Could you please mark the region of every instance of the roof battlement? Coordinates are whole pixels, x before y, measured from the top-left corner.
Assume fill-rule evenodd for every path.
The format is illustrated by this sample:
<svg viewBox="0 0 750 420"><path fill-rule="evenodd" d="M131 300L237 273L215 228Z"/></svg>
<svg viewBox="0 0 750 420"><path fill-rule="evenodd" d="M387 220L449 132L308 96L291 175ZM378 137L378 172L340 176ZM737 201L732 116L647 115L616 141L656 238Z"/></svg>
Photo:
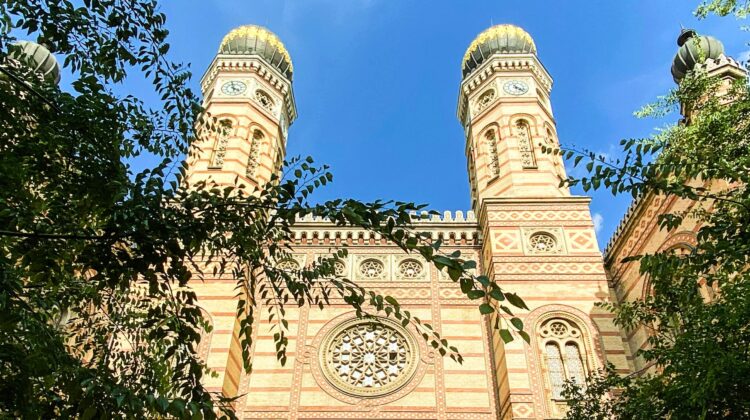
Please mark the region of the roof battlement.
<svg viewBox="0 0 750 420"><path fill-rule="evenodd" d="M386 246L394 244L388 242L379 234L358 228L335 225L325 218L308 215L298 219L293 227L295 244L302 245L335 246L345 245L361 245L370 246L375 245ZM431 215L427 212L412 213L413 229L419 232L428 232L432 240L442 240L446 245L461 246L478 246L480 242L480 235L474 211L454 211L456 212L446 211L441 215Z"/></svg>
<svg viewBox="0 0 750 420"><path fill-rule="evenodd" d="M461 223L476 224L477 220L474 211L468 210L465 216L463 211L459 210L454 212L450 211L445 211L440 215L435 214L431 215L426 210L419 213L415 212L411 213L413 219L412 222L421 224L432 223ZM320 223L327 224L330 222L325 218L309 214L303 217L298 217L296 221L299 223Z"/></svg>

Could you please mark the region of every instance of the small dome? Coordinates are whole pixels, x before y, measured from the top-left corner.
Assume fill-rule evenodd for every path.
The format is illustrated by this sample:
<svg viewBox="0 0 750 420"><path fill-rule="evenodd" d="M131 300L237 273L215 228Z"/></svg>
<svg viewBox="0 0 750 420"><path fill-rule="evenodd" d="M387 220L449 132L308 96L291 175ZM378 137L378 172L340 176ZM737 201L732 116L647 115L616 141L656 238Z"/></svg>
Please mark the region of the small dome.
<svg viewBox="0 0 750 420"><path fill-rule="evenodd" d="M14 44L21 47L20 57L16 53L14 58L33 66L33 72L41 73L46 80L57 84L60 79L60 68L59 64L52 53L45 47L36 43L28 41L19 41Z"/></svg>
<svg viewBox="0 0 750 420"><path fill-rule="evenodd" d="M240 55L257 55L263 58L271 65L278 70L291 81L293 70L292 62L289 54L282 42L276 35L264 27L253 25L245 25L234 29L225 36L222 41L219 50L219 54Z"/></svg>
<svg viewBox="0 0 750 420"><path fill-rule="evenodd" d="M507 24L496 25L482 32L474 39L465 53L462 65L463 75L467 75L495 53L508 54L521 54L525 53L536 54L536 47L533 39L527 32L518 26Z"/></svg>
<svg viewBox="0 0 750 420"><path fill-rule="evenodd" d="M677 41L679 48L674 58L671 69L671 73L675 82L679 83L689 71L691 71L697 64L705 62L708 59L718 59L724 52L724 48L722 43L718 40L710 36L698 36L694 30L688 29L683 29Z"/></svg>

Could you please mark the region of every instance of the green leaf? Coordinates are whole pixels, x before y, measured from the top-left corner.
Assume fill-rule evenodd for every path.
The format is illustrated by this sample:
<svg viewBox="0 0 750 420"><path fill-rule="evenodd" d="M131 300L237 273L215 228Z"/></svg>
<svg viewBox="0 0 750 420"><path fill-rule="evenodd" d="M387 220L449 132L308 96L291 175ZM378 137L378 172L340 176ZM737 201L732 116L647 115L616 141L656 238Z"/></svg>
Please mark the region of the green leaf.
<svg viewBox="0 0 750 420"><path fill-rule="evenodd" d="M494 313L494 308L490 305L487 303L482 303L479 307L480 313L485 315L489 314Z"/></svg>

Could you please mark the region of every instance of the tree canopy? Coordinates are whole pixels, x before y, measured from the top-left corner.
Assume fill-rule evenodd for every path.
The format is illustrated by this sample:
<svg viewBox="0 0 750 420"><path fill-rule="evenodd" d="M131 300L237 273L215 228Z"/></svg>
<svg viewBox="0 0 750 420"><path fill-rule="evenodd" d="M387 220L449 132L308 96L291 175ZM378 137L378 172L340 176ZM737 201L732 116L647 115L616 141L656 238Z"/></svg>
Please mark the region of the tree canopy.
<svg viewBox="0 0 750 420"><path fill-rule="evenodd" d="M211 372L194 352L206 324L191 285L203 275L197 260L212 260L219 271L233 274L241 301L237 309L245 367L250 370L252 326L260 303L276 310L278 358L285 362L286 337L285 305L326 305L332 298L343 299L363 316L379 312L416 327L438 352L461 361L459 351L390 296L379 295L335 275L334 262L346 254L345 248L298 270L281 270L275 264L288 257L296 219L309 215L323 217L340 226L353 226L376 232L409 253L416 253L447 273L485 314L500 311L509 322L498 326L507 340L513 331L528 340L519 318L512 318L512 307L526 307L517 295L505 292L489 278L472 274L476 265L456 252L450 254L412 226L413 214L425 206L384 200L367 203L345 198L316 204L310 200L315 190L334 179L326 166L316 166L310 158L289 158L282 173L255 193L238 185L221 189L209 184L185 185L185 157L192 152L191 141L221 129L200 105L200 97L189 89L190 66L170 60L166 18L154 0L85 0L81 2L29 0L0 3L0 370L0 415L14 417L198 417L233 416L230 399L205 390L201 380ZM66 71L65 90L42 76L15 42L16 38L35 39L55 54ZM136 76L149 80L158 101L148 101L128 93L127 81ZM147 154L158 162L145 170L134 171L132 161Z"/></svg>
<svg viewBox="0 0 750 420"><path fill-rule="evenodd" d="M628 194L635 198L651 194L690 200L697 204L692 210L659 215L659 229L673 230L689 219L698 226L696 247L685 255L668 250L652 254L629 256L626 261L638 261L641 276L649 278L652 293L641 300L602 305L615 314L615 323L627 330L643 327L649 330L648 347L640 352L647 365L643 370L622 377L611 367L593 375L584 386L570 384L567 393L570 419L750 418L750 234L750 171L750 93L746 79L738 80L729 88L717 78L695 70L688 74L674 91L643 109L644 116L662 116L682 110L689 110L689 117L650 138L623 140L624 159L611 161L595 153L564 151L577 164L585 162L591 175L567 181L586 189L606 188L614 194ZM695 14L701 18L711 14L745 16L750 7L746 2L715 0L701 4ZM715 293L712 297L701 292L701 284L708 284Z"/></svg>

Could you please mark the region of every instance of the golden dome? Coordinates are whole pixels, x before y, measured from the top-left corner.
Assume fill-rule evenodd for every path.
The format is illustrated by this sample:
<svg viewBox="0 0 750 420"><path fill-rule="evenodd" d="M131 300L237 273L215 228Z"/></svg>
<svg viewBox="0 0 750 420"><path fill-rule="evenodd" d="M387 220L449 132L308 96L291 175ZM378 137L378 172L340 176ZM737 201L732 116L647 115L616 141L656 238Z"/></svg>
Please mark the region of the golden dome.
<svg viewBox="0 0 750 420"><path fill-rule="evenodd" d="M293 71L293 67L290 55L281 41L274 33L263 27L255 25L244 25L230 31L223 39L218 50L220 54L239 55L259 55L267 61L287 77L291 79Z"/></svg>
<svg viewBox="0 0 750 420"><path fill-rule="evenodd" d="M499 24L491 27L480 33L472 42L465 53L462 64L464 76L477 67L487 58L496 53L512 54L515 53L527 53L536 54L536 47L533 38L523 29L517 26L509 24Z"/></svg>

